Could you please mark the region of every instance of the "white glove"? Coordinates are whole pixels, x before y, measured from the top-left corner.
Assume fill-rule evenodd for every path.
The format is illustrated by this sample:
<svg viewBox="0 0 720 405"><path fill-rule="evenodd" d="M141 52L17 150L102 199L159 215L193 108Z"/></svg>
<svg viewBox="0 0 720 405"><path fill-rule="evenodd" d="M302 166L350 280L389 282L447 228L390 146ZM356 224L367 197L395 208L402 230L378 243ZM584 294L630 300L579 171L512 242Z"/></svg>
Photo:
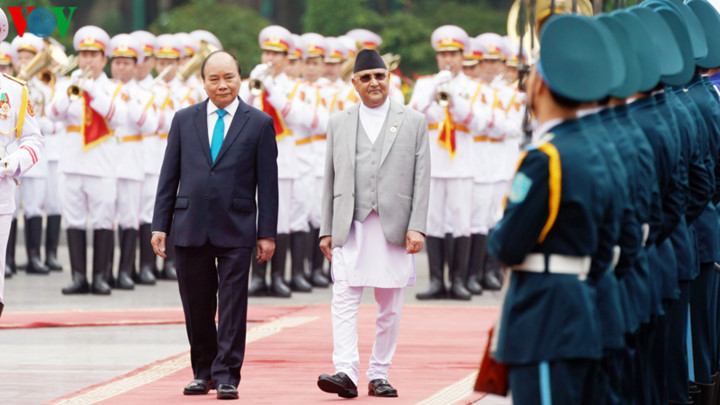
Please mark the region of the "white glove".
<svg viewBox="0 0 720 405"><path fill-rule="evenodd" d="M0 161L0 178L5 177L15 177L16 174L18 174L19 166L19 162L17 157L11 154L11 155L7 156Z"/></svg>
<svg viewBox="0 0 720 405"><path fill-rule="evenodd" d="M258 64L251 72L249 78L252 79L256 79L262 76L265 76L269 68L269 64Z"/></svg>
<svg viewBox="0 0 720 405"><path fill-rule="evenodd" d="M443 70L437 73L433 78L434 80L435 87L444 83L447 83L449 87L449 83L452 79L452 73L448 70Z"/></svg>
<svg viewBox="0 0 720 405"><path fill-rule="evenodd" d="M82 90L87 93L92 97L94 98L95 96L94 92L96 91L95 80L89 79L85 79L87 80L80 80L82 81L81 86Z"/></svg>
<svg viewBox="0 0 720 405"><path fill-rule="evenodd" d="M37 120L41 133L45 136L50 135L54 135L55 133L55 123L48 118L46 117L39 117Z"/></svg>

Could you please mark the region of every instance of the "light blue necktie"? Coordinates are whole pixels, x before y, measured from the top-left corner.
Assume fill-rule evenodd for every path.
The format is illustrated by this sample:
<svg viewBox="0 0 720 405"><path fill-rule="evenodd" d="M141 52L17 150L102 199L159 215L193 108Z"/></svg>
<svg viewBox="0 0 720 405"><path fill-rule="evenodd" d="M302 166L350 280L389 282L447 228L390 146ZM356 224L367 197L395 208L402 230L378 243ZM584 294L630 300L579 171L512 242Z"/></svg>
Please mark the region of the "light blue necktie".
<svg viewBox="0 0 720 405"><path fill-rule="evenodd" d="M218 118L214 127L212 139L211 144L211 155L213 164L221 148L222 143L223 143L225 128L223 117L227 114L227 110L219 109L216 111Z"/></svg>

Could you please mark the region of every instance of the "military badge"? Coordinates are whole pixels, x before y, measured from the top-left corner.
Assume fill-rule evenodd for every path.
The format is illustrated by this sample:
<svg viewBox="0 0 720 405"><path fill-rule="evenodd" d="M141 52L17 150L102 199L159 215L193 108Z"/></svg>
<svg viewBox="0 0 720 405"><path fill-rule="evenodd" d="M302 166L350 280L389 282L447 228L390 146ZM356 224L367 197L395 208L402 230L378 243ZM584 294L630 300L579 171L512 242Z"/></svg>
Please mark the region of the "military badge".
<svg viewBox="0 0 720 405"><path fill-rule="evenodd" d="M526 197L532 185L532 180L522 172L518 172L515 177L512 184L511 189L508 196L508 202L513 203L518 203L523 201Z"/></svg>
<svg viewBox="0 0 720 405"><path fill-rule="evenodd" d="M32 105L32 103L28 101L27 111L28 113L31 117L34 117L34 111Z"/></svg>
<svg viewBox="0 0 720 405"><path fill-rule="evenodd" d="M1 93L0 96L0 119L7 119L9 115L9 112L11 107L9 101L9 99L7 93Z"/></svg>

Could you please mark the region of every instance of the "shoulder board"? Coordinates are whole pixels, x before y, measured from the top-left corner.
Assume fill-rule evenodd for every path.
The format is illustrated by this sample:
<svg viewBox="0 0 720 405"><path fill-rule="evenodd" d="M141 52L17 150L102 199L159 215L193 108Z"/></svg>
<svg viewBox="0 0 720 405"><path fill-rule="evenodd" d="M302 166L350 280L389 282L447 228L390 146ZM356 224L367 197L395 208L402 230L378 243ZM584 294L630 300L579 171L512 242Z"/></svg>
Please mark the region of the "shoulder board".
<svg viewBox="0 0 720 405"><path fill-rule="evenodd" d="M26 85L26 81L24 81L15 77L9 75L5 73L3 73L3 76L8 79L20 84L21 85L23 86Z"/></svg>

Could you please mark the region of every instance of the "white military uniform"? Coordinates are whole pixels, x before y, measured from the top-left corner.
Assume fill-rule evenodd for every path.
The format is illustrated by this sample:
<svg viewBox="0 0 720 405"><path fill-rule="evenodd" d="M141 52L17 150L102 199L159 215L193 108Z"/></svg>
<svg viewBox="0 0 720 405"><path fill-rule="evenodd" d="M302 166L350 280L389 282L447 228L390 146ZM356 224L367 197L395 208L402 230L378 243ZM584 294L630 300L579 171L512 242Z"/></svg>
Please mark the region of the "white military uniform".
<svg viewBox="0 0 720 405"><path fill-rule="evenodd" d="M26 172L43 157L44 145L44 140L29 101L29 93L27 87L21 82L7 75L0 75L0 154L3 158L0 162L0 170L4 169L4 163L15 166L15 171L10 176L0 175L0 270L0 274L4 274L6 248L13 215L16 209L15 192L17 188L14 178L18 177ZM0 276L0 304L4 303L4 278ZM13 153L7 154L8 149L15 149Z"/></svg>

